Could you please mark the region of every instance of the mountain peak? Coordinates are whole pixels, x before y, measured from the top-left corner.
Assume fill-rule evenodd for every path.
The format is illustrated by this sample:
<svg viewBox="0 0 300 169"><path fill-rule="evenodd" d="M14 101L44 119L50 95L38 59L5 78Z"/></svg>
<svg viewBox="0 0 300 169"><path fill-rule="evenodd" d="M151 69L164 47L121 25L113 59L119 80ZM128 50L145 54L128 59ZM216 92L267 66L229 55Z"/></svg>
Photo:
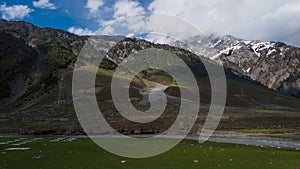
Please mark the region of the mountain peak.
<svg viewBox="0 0 300 169"><path fill-rule="evenodd" d="M257 40L245 40L237 38L231 35L219 36L211 35L206 38L202 36L197 36L187 40L183 43L177 42L172 45L192 50L196 54L215 60L221 61L224 66L233 70L243 76L246 76L274 90L278 90L291 95L300 96L300 80L297 79L300 77L300 49L296 47L288 45L282 42L265 41Z"/></svg>

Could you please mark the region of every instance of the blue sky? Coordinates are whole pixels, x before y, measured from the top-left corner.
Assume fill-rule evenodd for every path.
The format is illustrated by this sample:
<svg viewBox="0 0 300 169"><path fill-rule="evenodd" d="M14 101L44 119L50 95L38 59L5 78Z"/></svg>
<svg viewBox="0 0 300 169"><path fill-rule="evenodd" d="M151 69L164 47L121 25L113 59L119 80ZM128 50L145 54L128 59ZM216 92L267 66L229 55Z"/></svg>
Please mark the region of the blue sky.
<svg viewBox="0 0 300 169"><path fill-rule="evenodd" d="M41 27L51 27L66 30L79 35L88 34L119 34L118 31L122 30L121 34L128 35L140 32L146 31L148 27L159 28L159 31L173 35L181 35L188 38L190 32L174 32L180 25L174 20L170 19L162 20L158 17L155 18L160 22L154 21L152 15L134 18L135 21L129 21L121 22L119 18L129 16L138 13L152 12L153 13L162 13L183 19L199 29L206 34L230 35L249 40L281 41L295 45L300 46L300 0L199 0L100 0L0 0L0 15L2 19L13 20L23 20L34 24Z"/></svg>
<svg viewBox="0 0 300 169"><path fill-rule="evenodd" d="M3 1L0 0L0 5L6 4L6 7L10 7L14 5L24 5L33 10L34 10L24 17L8 18L3 18L9 20L23 20L31 23L40 27L51 27L66 30L71 27L74 26L82 28L87 28L93 30L99 29L100 26L97 20L100 16L104 20L108 20L112 18L113 13L112 9L117 0L110 0L106 1L98 0L104 3L97 11L99 17L91 17L90 11L87 7L87 0L47 0L43 1L53 4L56 8L54 9L48 7L42 8L34 6L33 3L34 1L37 2L41 0L9 0ZM140 5L146 8L153 0L141 0L136 2ZM0 13L3 14L3 11L0 10Z"/></svg>
<svg viewBox="0 0 300 169"><path fill-rule="evenodd" d="M6 19L13 20L23 20L34 24L41 27L51 27L66 30L72 26L85 27L94 28L99 26L92 22L93 18L89 18L89 11L86 7L87 0L51 0L47 2L51 3L55 5L56 9L42 8L34 7L33 0L10 0L8 1L1 1L0 0L1 4L6 4L6 6L21 5L25 5L34 10L34 11L29 13L29 15L25 17L8 18ZM104 6L109 6L114 3L112 0ZM107 14L102 17L108 17L109 14Z"/></svg>

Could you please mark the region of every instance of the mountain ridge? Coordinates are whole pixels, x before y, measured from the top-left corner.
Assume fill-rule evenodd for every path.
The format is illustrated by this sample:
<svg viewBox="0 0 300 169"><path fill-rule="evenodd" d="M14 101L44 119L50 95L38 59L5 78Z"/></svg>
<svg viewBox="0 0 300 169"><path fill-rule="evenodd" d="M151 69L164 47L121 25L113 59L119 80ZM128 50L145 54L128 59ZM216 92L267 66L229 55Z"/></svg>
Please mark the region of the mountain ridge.
<svg viewBox="0 0 300 169"><path fill-rule="evenodd" d="M11 78L1 79L1 85L6 83L6 86L1 86L4 92L10 90L15 97L8 97L0 98L0 119L1 123L0 128L1 133L42 134L80 134L84 133L78 121L72 102L72 80L74 65L80 50L86 41L88 37L83 35L83 37L59 30L47 28L39 28L24 22L18 22L0 21L0 36L3 36L0 42L1 46L10 45L11 47L2 48L0 55L1 67L6 67L6 69L1 69L3 77L9 77ZM108 36L99 36L108 44L112 45L104 60L99 66L99 69L95 83L95 88L98 104L104 106L102 113L113 123L118 131L123 132L131 132L140 131L140 133L155 133L163 129L162 125L166 127L173 118L166 117L155 123L143 127L137 126L133 129L129 131L127 127L131 122L118 119L118 112L112 104L110 82L117 64L134 52L148 48L155 48L169 51L181 58L190 68L194 74L199 87L202 107L199 113L201 117L205 117L205 114L210 105L211 97L211 85L205 68L199 57L212 66L220 66L207 58L203 58L187 50L165 44L157 44L141 39L125 38L119 42L120 37ZM296 98L280 94L261 85L246 77L235 75L233 70L229 68L225 68L227 80L227 90L226 111L237 114L255 109L272 109L288 111L295 111L299 110L299 100ZM170 86L164 91L170 95L179 97L180 94L171 77L167 74L158 70L148 70L139 74L142 78ZM147 86L143 81L138 78L133 80L129 89L131 101L135 104L142 98L139 90L143 91ZM174 114L174 112L179 105L177 100L170 106L167 113ZM231 113L224 118L230 120L226 124L220 126L230 128L231 119L235 119ZM278 120L273 120L268 117L267 120L274 125L279 124ZM286 119L291 117L283 117L281 116L276 119ZM20 66L17 72L11 71ZM13 73L13 76L6 76L7 73ZM298 124L296 118L292 125ZM188 89L188 92L193 93L193 89ZM244 117L236 117L243 121ZM24 59L30 64L24 64ZM246 119L251 118L245 115ZM239 119L236 124L239 124Z"/></svg>
<svg viewBox="0 0 300 169"><path fill-rule="evenodd" d="M173 45L181 48L190 49L196 54L206 57L212 60L219 60L225 67L233 69L238 74L245 76L266 86L271 89L280 91L280 92L298 97L300 97L300 48L286 44L282 42L276 42L272 41L268 42L264 42L259 40L255 40L249 41L241 39L228 35L221 37L210 35L212 36L206 37L197 36L183 42L173 42Z"/></svg>
<svg viewBox="0 0 300 169"><path fill-rule="evenodd" d="M184 42L175 42L170 46L173 46L188 50L192 48L191 52L201 57L208 58L213 61L217 60L221 60L224 67L233 72L232 73L245 78L245 77L262 84L273 90L277 90L283 93L295 96L300 98L300 63L300 49L281 42L263 42L258 40L248 41L228 35L222 37L212 34L206 38L201 36L197 36ZM62 30L50 28L40 28L30 23L22 21L14 21L0 20L0 31L10 33L16 37L24 40L27 45L35 49L37 53L38 53L44 57L54 57L54 65L61 67L67 67L70 63L75 62L76 57L79 53L80 49L89 36L79 36ZM277 63L275 62L280 60L280 56L281 54L284 58L283 62ZM61 61L57 62L57 55L66 55L64 56L59 56ZM67 55L72 55L73 60L70 60ZM270 55L275 58L268 59ZM289 67L292 63L293 68ZM285 68L279 67L285 65ZM277 64L277 68L273 67ZM291 52L296 51L296 54ZM290 52L292 56L289 56ZM274 72L274 74L269 74Z"/></svg>

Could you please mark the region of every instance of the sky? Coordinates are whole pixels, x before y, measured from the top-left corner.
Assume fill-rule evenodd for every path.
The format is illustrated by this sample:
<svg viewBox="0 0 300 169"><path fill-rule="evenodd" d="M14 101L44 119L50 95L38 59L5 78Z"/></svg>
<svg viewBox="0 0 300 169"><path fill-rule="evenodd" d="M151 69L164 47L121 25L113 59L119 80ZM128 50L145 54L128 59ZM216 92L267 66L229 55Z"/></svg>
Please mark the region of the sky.
<svg viewBox="0 0 300 169"><path fill-rule="evenodd" d="M80 35L96 35L101 34L114 35L119 34L129 36L151 32L161 33L167 35L178 37L182 39L197 35L200 33L189 30L191 26L207 35L213 33L219 35L232 35L247 40L280 41L293 45L300 46L300 0L5 0L7 1L0 0L0 15L2 19L11 20L24 20L40 27L49 27L61 29Z"/></svg>

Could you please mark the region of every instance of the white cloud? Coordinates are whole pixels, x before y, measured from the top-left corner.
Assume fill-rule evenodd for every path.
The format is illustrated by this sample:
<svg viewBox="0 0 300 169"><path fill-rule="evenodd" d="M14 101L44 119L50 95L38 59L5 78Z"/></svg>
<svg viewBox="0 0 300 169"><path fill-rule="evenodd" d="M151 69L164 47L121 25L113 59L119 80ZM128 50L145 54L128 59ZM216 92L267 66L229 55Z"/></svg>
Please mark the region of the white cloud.
<svg viewBox="0 0 300 169"><path fill-rule="evenodd" d="M86 6L85 7L89 10L90 14L96 16L94 15L98 15L96 14L99 13L99 8L103 6L104 5L104 1L102 0L87 0Z"/></svg>
<svg viewBox="0 0 300 169"><path fill-rule="evenodd" d="M300 0L288 0L284 1L280 0L262 0L258 1L250 0L203 0L199 1L181 0L172 0L172 4L167 0L155 0L149 5L148 9L153 12L157 12L166 13L184 18L206 33L216 33L222 35L228 34L247 39L276 40L284 41L290 43L295 44L300 46ZM177 26L174 23L173 26Z"/></svg>
<svg viewBox="0 0 300 169"><path fill-rule="evenodd" d="M73 26L73 27L68 28L68 32L78 35L95 35L95 33L87 28L83 29L83 28Z"/></svg>
<svg viewBox="0 0 300 169"><path fill-rule="evenodd" d="M102 31L97 31L97 33L102 34L119 35L132 36L134 35L138 37L148 34L145 38L151 41L162 43L167 43L175 37L183 40L183 39L198 35L198 33L195 28L191 28L191 25L175 16L163 14L157 14L155 13L151 14L147 14L144 8L137 1L123 0L119 0L113 5L114 12L113 16L111 20L104 21L101 23L103 27ZM177 9L183 5L184 4L179 4Z"/></svg>
<svg viewBox="0 0 300 169"><path fill-rule="evenodd" d="M6 6L6 4L2 4L1 6L0 4L0 10L2 19L12 20L15 19L22 19L28 16L29 16L30 13L34 11L34 10L25 5L18 5Z"/></svg>
<svg viewBox="0 0 300 169"><path fill-rule="evenodd" d="M101 29L95 32L99 34L124 35L129 35L150 32L155 32L177 37L181 39L188 38L199 32L190 31L188 22L207 34L214 33L220 35L232 35L241 38L252 40L257 39L271 41L281 41L300 46L300 0L255 0L203 0L199 1L181 0L155 0L148 6L142 6L138 1L132 0L117 0L109 9L114 10L107 13L111 14L111 20L103 20L99 14L96 18L100 24ZM102 1L90 0L89 8L91 12L99 10L99 7L103 5ZM155 14L151 14L132 16L132 15L145 13L146 9ZM164 38L156 36L151 36L161 42ZM179 17L187 21L186 22L175 17ZM160 15L157 13L170 15ZM92 5L92 3L97 3Z"/></svg>
<svg viewBox="0 0 300 169"><path fill-rule="evenodd" d="M136 14L140 14L145 12L143 7L141 7L139 3L135 1L125 0L119 0L119 1L115 3L114 8L114 15L113 17L115 18L123 16L127 16Z"/></svg>
<svg viewBox="0 0 300 169"><path fill-rule="evenodd" d="M133 33L131 32L137 32L142 30L145 29L145 23L144 19L146 19L144 15L138 15L140 14L144 14L145 12L144 8L136 1L126 0L118 0L113 6L114 13L111 20L101 21L102 29L98 30L97 33L102 34L112 35L116 34L121 35L128 35Z"/></svg>
<svg viewBox="0 0 300 169"><path fill-rule="evenodd" d="M48 1L50 0L37 0L39 1L34 1L32 2L33 6L37 8L48 9L57 9L57 7L52 3Z"/></svg>
<svg viewBox="0 0 300 169"><path fill-rule="evenodd" d="M98 32L101 34L106 35L110 35L114 34L115 30L112 26L106 26L105 28Z"/></svg>

